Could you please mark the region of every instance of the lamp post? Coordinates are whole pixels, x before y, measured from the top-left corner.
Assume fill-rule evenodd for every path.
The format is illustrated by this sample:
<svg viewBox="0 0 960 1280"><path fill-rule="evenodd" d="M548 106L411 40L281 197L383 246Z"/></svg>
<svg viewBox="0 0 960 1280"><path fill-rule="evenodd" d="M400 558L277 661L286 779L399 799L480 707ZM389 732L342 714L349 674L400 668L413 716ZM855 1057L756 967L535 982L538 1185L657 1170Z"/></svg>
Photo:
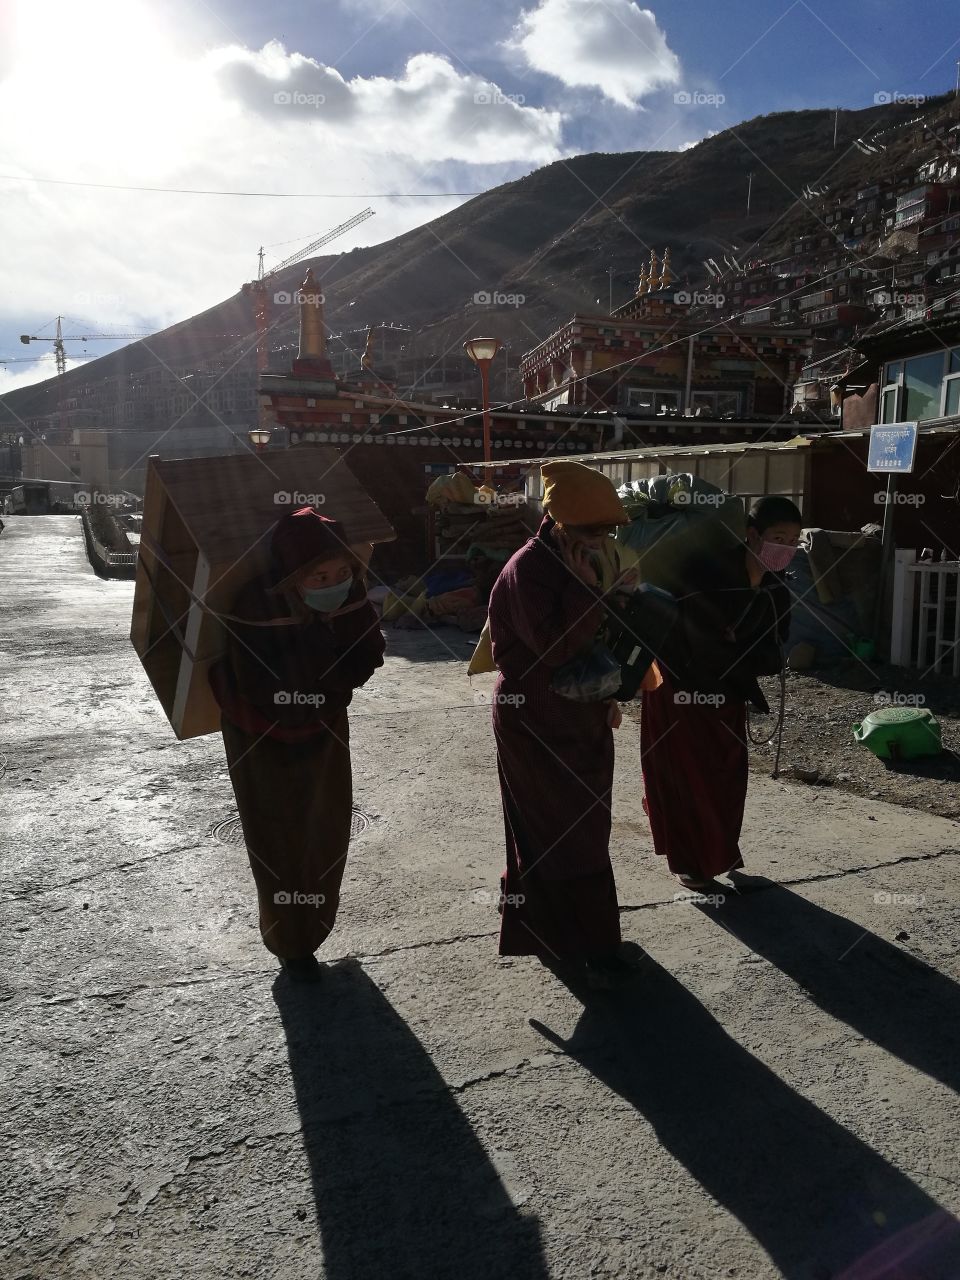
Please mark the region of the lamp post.
<svg viewBox="0 0 960 1280"><path fill-rule="evenodd" d="M493 359L501 348L502 344L498 338L475 338L463 343L464 350L469 357L480 369L482 386L484 462L492 462L490 409L489 400L489 368Z"/></svg>
<svg viewBox="0 0 960 1280"><path fill-rule="evenodd" d="M262 452L270 442L272 433L268 430L257 428L249 431L248 434L250 440L258 454Z"/></svg>

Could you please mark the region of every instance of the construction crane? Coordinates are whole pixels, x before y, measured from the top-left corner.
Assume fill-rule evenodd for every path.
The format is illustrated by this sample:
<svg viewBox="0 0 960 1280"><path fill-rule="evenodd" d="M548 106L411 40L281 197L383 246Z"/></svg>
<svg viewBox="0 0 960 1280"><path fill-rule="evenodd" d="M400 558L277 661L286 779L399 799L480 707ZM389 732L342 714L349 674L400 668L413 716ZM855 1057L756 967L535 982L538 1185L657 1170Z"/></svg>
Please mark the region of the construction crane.
<svg viewBox="0 0 960 1280"><path fill-rule="evenodd" d="M21 334L20 339L21 343L26 344L36 341L53 343L55 356L57 379L57 409L61 431L65 429L64 402L64 379L66 371L66 362L65 343L74 341L85 342L100 339L137 339L152 336L146 333L138 334L113 334L63 335L62 324L63 317L58 315L56 319L56 331L55 336Z"/></svg>
<svg viewBox="0 0 960 1280"><path fill-rule="evenodd" d="M258 256L259 262L257 279L242 286L243 295L252 294L254 301L257 340L256 345L257 370L260 375L267 370L269 362L269 345L268 338L270 327L271 296L268 290L269 282L286 269L298 262L311 256L320 248L336 238L359 225L375 214L375 210L369 207L329 231L264 273L264 246L260 247ZM260 426L264 425L261 414Z"/></svg>
<svg viewBox="0 0 960 1280"><path fill-rule="evenodd" d="M54 347L57 375L63 375L66 371L66 357L64 343L74 341L87 342L92 340L107 339L123 340L140 339L152 336L148 333L114 334L62 335L62 316L56 316L56 334L53 336L21 334L20 339L21 343L28 344L33 341L52 342Z"/></svg>

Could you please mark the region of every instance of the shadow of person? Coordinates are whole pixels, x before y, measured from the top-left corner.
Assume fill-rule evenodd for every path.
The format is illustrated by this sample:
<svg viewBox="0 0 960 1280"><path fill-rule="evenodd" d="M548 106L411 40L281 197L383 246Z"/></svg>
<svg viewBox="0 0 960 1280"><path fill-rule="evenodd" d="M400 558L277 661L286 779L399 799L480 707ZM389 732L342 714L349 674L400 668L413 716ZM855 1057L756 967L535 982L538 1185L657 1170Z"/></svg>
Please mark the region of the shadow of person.
<svg viewBox="0 0 960 1280"><path fill-rule="evenodd" d="M567 985L586 1005L569 1042L534 1020L530 1024L648 1119L662 1148L683 1165L709 1196L740 1221L770 1257L777 1270L762 1273L802 1280L955 1280L960 1274L960 1225L917 1186L864 1143L783 1082L781 1078L740 1046L678 981L652 962L633 987L613 994L589 995L567 980ZM629 1163L635 1156L621 1149L616 1158ZM679 1228L697 1230L695 1217ZM651 1203L656 1207L657 1191L650 1189Z"/></svg>
<svg viewBox="0 0 960 1280"><path fill-rule="evenodd" d="M723 904L700 907L710 918L797 983L818 1007L898 1058L956 1091L960 1090L960 986L930 966L845 917L818 906L783 887L767 882L770 887L751 895L748 901L728 891Z"/></svg>
<svg viewBox="0 0 960 1280"><path fill-rule="evenodd" d="M323 1280L365 1280L384 1276L396 1280L547 1280L537 1219L517 1210L485 1151L423 1047L359 965L353 962L326 969L320 983L295 985L281 974L272 989L283 1023L324 1254Z"/></svg>

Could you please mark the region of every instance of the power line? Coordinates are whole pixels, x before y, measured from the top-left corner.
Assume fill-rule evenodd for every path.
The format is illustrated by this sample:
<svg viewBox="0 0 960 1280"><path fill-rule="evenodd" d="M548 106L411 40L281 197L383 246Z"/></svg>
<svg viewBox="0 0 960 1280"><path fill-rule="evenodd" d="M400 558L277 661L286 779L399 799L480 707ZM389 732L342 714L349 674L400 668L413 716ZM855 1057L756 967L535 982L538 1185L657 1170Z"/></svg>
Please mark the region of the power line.
<svg viewBox="0 0 960 1280"><path fill-rule="evenodd" d="M483 195L485 191L457 192L358 192L267 192L188 189L154 186L140 186L110 183L101 183L41 178L30 175L0 175L0 180L31 182L50 185L64 185L89 188L141 192L263 198L309 198L313 199L344 198L358 199L363 198L462 198Z"/></svg>

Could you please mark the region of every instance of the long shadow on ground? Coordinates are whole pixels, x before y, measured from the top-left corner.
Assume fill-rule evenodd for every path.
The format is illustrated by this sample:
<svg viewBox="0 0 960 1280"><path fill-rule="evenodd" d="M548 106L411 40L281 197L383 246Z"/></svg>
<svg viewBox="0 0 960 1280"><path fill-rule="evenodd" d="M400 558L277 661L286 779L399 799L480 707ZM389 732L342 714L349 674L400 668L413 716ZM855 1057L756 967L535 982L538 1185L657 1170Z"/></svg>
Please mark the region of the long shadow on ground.
<svg viewBox="0 0 960 1280"><path fill-rule="evenodd" d="M714 921L797 983L816 1005L886 1051L960 1093L960 986L936 969L851 920L816 905L800 895L760 877L751 878L759 892L727 895L721 905L701 908ZM928 909L923 905L898 910L891 901L892 920Z"/></svg>
<svg viewBox="0 0 960 1280"><path fill-rule="evenodd" d="M777 1270L769 1273L793 1280L956 1280L960 1273L960 1225L921 1189L867 1145L795 1091L733 1039L678 981L654 965L636 986L624 991L594 996L567 982L586 1007L569 1042L534 1021L535 1028L628 1102L651 1124L663 1149L685 1167L706 1193L742 1223L768 1254ZM625 1148L614 1157L629 1165L638 1156Z"/></svg>
<svg viewBox="0 0 960 1280"><path fill-rule="evenodd" d="M521 1214L511 1202L495 1169L424 1048L358 964L331 967L317 986L292 986L282 974L272 989L284 1026L324 1253L324 1280L427 1280L547 1280L537 1220Z"/></svg>

